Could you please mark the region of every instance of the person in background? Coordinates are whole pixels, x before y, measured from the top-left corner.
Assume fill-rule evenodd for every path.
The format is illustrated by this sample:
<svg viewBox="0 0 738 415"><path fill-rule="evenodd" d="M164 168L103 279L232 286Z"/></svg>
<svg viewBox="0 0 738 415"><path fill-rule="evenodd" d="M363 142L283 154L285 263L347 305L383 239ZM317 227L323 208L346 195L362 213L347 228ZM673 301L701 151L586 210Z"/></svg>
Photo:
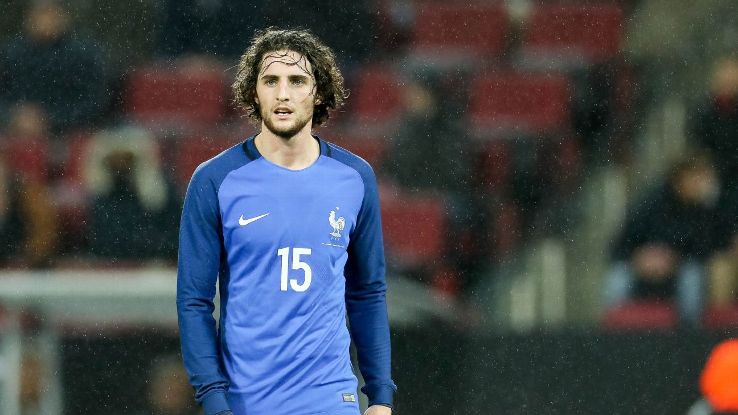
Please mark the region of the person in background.
<svg viewBox="0 0 738 415"><path fill-rule="evenodd" d="M450 270L457 277L452 283L457 284L462 295L474 286L483 270L489 250L484 247L489 215L481 198L482 193L475 186L472 162L475 153L473 142L459 122L448 114L462 112L461 108L450 97L454 95L443 82L443 74L417 73L407 77L402 89L402 120L390 136L390 148L382 169L389 180L410 192L431 192L446 200L448 212L449 229L456 233L455 240L465 242L458 244L447 253Z"/></svg>
<svg viewBox="0 0 738 415"><path fill-rule="evenodd" d="M168 0L161 3L161 11L158 15L158 26L156 46L158 56L169 58L186 57L190 59L197 56L201 59L217 59L223 61L235 61L242 51L235 39L241 39L249 36L261 20L264 0L243 2L220 0Z"/></svg>
<svg viewBox="0 0 738 415"><path fill-rule="evenodd" d="M709 267L709 299L710 305L719 309L728 309L738 304L738 232L734 232L728 247L718 253L710 260Z"/></svg>
<svg viewBox="0 0 738 415"><path fill-rule="evenodd" d="M102 131L93 137L86 156L85 179L89 195L90 225L90 251L96 257L110 260L136 263L142 259L153 259L174 260L176 249L177 220L180 200L170 179L160 165L158 146L149 132L136 127L121 127Z"/></svg>
<svg viewBox="0 0 738 415"><path fill-rule="evenodd" d="M703 102L695 113L691 133L696 146L710 152L715 161L717 171L724 184L735 184L738 180L738 140L735 135L738 130L738 57L724 57L716 62L712 78L709 97ZM725 186L724 190L735 193L736 186Z"/></svg>
<svg viewBox="0 0 738 415"><path fill-rule="evenodd" d="M61 1L49 0L30 1L22 32L0 49L0 105L0 120L7 117L17 103L33 103L42 111L52 133L57 133L85 125L97 119L107 107L110 100L103 52L96 43L73 33L70 17Z"/></svg>
<svg viewBox="0 0 738 415"><path fill-rule="evenodd" d="M698 325L702 316L704 296L704 262L724 244L728 235L718 204L719 192L719 179L709 156L700 153L686 157L675 165L665 183L634 207L628 216L613 249L613 265L606 277L604 296L606 308L613 308L629 300L646 298L665 300L676 299L681 318L686 324Z"/></svg>
<svg viewBox="0 0 738 415"><path fill-rule="evenodd" d="M56 215L47 181L48 161L47 127L41 109L31 104L17 105L11 113L9 124L0 141L0 242L0 261L9 264L32 267L47 267L51 265L57 252L58 242Z"/></svg>
<svg viewBox="0 0 738 415"><path fill-rule="evenodd" d="M363 0L356 0L348 2L340 0L270 0L263 3L263 21L261 27L274 26L298 28L308 27L315 31L316 35L335 51L338 62L343 71L350 74L353 67L363 64L370 55L373 50L377 33L374 15L376 6L373 1ZM321 22L331 21L330 26ZM285 12L291 10L295 12Z"/></svg>
<svg viewBox="0 0 738 415"><path fill-rule="evenodd" d="M691 130L693 144L711 154L714 159L717 172L720 178L722 196L720 202L724 212L724 216L730 224L726 229L732 230L733 234L727 248L716 254L709 262L709 301L712 306L721 309L727 309L738 300L738 187L734 184L738 183L738 129L738 58L733 55L727 55L717 60L714 65L708 96L694 112Z"/></svg>
<svg viewBox="0 0 738 415"><path fill-rule="evenodd" d="M149 409L144 415L193 415L199 412L191 397L191 387L187 379L187 374L182 366L181 359L176 356L162 356L154 360L147 380L148 388L148 399Z"/></svg>
<svg viewBox="0 0 738 415"><path fill-rule="evenodd" d="M21 415L42 415L46 413L42 408L43 395L44 390L48 388L47 381L49 377L47 373L48 370L42 357L36 349L32 347L25 350L22 354L19 373L20 377L19 382L19 397L20 411Z"/></svg>

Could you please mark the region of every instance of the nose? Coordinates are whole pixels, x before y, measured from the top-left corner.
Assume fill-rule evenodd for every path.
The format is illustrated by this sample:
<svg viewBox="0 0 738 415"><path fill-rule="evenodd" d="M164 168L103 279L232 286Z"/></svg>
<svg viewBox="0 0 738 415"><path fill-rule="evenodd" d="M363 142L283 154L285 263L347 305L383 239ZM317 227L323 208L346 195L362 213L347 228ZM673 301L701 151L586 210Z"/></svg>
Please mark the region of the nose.
<svg viewBox="0 0 738 415"><path fill-rule="evenodd" d="M287 101L289 100L289 96L287 82L280 82L277 93L277 99L280 101Z"/></svg>

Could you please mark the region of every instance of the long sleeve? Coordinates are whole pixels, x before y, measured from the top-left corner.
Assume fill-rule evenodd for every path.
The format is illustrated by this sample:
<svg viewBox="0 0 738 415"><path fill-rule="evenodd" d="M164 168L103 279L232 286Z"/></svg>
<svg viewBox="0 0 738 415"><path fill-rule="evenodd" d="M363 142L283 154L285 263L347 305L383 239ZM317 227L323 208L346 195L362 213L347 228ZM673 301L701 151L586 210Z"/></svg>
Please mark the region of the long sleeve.
<svg viewBox="0 0 738 415"><path fill-rule="evenodd" d="M205 176L199 168L195 173L187 191L182 214L180 229L177 287L177 305L182 354L191 384L195 389L195 399L204 407L206 415L214 415L229 409L226 399L226 394L229 384L223 373L215 322L213 317L216 282L224 253L221 234L217 195L214 183Z"/></svg>
<svg viewBox="0 0 738 415"><path fill-rule="evenodd" d="M368 397L370 405L377 404L392 406L394 393L397 389L391 377L391 357L389 327L386 302L385 262L382 235L380 209L375 177L370 169L368 174L363 174L365 191L364 198L348 250L349 256L345 269L346 283L346 302L351 334L357 350L359 366L366 385L361 389Z"/></svg>

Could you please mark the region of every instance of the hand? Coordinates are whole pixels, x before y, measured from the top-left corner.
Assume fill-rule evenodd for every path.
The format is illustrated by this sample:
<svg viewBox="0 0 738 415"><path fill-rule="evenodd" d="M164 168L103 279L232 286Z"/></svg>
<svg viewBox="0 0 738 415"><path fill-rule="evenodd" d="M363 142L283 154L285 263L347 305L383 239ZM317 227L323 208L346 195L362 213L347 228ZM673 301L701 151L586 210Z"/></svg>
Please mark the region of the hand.
<svg viewBox="0 0 738 415"><path fill-rule="evenodd" d="M371 405L364 413L364 415L391 415L392 413L392 409L386 406L380 405Z"/></svg>

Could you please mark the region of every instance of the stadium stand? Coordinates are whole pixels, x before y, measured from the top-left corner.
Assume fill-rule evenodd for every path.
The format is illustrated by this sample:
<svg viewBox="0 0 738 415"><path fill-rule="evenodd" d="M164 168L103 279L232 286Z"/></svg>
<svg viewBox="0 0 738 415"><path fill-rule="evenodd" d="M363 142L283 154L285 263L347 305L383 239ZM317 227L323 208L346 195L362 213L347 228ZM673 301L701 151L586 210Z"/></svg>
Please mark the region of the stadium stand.
<svg viewBox="0 0 738 415"><path fill-rule="evenodd" d="M401 87L402 81L398 74L388 65L376 65L362 68L354 76L356 84L351 90L351 98L348 105L353 119L361 125L362 129L377 132L386 131L398 122L399 113L401 105Z"/></svg>
<svg viewBox="0 0 738 415"><path fill-rule="evenodd" d="M540 4L535 6L525 25L523 39L520 51L522 59L530 64L552 64L565 67L598 63L612 58L620 53L624 18L624 14L619 5L612 3L601 3L583 4L555 2L551 4Z"/></svg>
<svg viewBox="0 0 738 415"><path fill-rule="evenodd" d="M470 57L476 59L483 58L492 59L504 53L509 25L507 13L502 2L487 2L479 1L468 3L432 1L418 2L416 6L410 54L445 66L461 62L468 62Z"/></svg>
<svg viewBox="0 0 738 415"><path fill-rule="evenodd" d="M676 328L679 318L672 302L643 301L635 301L623 304L607 311L604 316L602 323L605 329L616 331L645 330L668 330Z"/></svg>
<svg viewBox="0 0 738 415"><path fill-rule="evenodd" d="M226 108L227 94L225 74L217 69L194 70L162 67L157 65L148 65L132 71L126 83L124 100L126 113L134 121L148 126L170 128L179 131L184 129L210 127L224 120Z"/></svg>
<svg viewBox="0 0 738 415"><path fill-rule="evenodd" d="M382 202L382 224L385 241L389 255L402 267L413 268L432 267L442 258L447 238L445 227L445 207L443 199L433 195L410 195L400 190L396 194L392 189L380 189L380 195Z"/></svg>
<svg viewBox="0 0 738 415"><path fill-rule="evenodd" d="M549 133L566 130L570 125L570 116L569 109L571 94L569 82L565 75L553 74L544 75L512 72L479 73L472 83L469 101L469 117L476 136L491 136L509 134L513 132L522 133Z"/></svg>

